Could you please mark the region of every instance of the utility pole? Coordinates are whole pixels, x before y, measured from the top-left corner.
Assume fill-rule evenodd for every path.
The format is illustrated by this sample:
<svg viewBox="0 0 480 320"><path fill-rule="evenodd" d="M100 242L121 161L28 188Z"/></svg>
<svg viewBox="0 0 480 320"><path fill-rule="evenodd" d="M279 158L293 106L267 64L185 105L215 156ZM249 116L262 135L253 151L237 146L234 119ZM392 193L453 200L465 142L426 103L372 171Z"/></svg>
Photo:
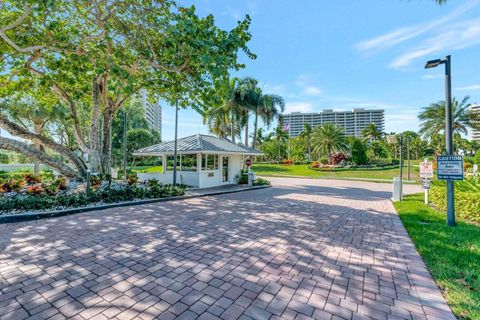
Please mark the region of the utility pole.
<svg viewBox="0 0 480 320"><path fill-rule="evenodd" d="M399 162L400 170L400 201L404 200L403 199L403 134L401 134L400 137L400 164Z"/></svg>
<svg viewBox="0 0 480 320"><path fill-rule="evenodd" d="M175 125L174 144L174 155L173 174L173 186L176 186L177 180L177 142L178 122L178 99L177 99L175 107Z"/></svg>
<svg viewBox="0 0 480 320"><path fill-rule="evenodd" d="M407 178L408 176L408 181L410 181L411 177L410 160L410 139L407 139L407 165L408 173Z"/></svg>

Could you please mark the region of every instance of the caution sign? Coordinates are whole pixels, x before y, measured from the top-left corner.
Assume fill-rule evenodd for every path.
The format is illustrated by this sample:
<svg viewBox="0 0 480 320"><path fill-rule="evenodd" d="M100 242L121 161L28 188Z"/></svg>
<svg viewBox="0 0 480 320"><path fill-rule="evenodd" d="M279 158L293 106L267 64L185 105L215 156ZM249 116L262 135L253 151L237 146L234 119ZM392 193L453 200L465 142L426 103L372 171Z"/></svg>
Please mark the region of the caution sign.
<svg viewBox="0 0 480 320"><path fill-rule="evenodd" d="M443 180L464 180L463 165L463 156L454 156L442 155L437 157L437 175L438 179Z"/></svg>

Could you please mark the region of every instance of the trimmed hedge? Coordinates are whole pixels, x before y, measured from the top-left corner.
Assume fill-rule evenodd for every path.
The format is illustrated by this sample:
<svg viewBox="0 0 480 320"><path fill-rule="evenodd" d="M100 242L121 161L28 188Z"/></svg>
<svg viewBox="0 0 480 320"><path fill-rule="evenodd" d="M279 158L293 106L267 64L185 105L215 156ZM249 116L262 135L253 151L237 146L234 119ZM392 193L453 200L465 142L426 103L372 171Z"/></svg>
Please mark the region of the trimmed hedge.
<svg viewBox="0 0 480 320"><path fill-rule="evenodd" d="M480 223L480 192L462 192L456 189L455 192L455 210L458 216L464 219L475 222ZM430 191L430 201L437 207L441 210L445 212L447 207L446 200L446 188L439 186L434 186Z"/></svg>
<svg viewBox="0 0 480 320"><path fill-rule="evenodd" d="M59 194L51 196L47 195L20 195L13 197L0 197L0 207L2 212L5 212L17 210L21 211L53 209L58 208L65 208L80 207L99 202L108 203L113 203L144 199L151 199L185 195L185 187L174 187L171 185L162 185L158 184L143 188L135 186L128 186L112 188L107 188L95 191L87 195L86 193L72 194Z"/></svg>

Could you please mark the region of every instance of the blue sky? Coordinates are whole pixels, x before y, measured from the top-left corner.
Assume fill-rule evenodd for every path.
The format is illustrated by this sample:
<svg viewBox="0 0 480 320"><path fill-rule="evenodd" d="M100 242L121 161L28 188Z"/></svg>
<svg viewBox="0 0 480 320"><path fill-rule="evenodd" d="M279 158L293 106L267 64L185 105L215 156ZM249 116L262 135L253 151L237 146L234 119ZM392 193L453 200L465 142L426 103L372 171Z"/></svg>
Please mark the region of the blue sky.
<svg viewBox="0 0 480 320"><path fill-rule="evenodd" d="M249 75L260 80L265 92L279 94L285 98L288 111L316 112L326 109L348 110L357 107L386 109L386 131L418 130L417 115L420 109L432 102L444 99L443 68L424 70L424 64L426 60L452 55L452 84L454 97L472 96L470 102L480 102L480 0L459 1L449 0L446 5L438 6L431 0L373 0L351 1L302 0L298 1L284 0L183 0L181 4L194 4L200 15L214 14L218 25L224 28L232 28L238 19L248 13L252 19L251 31L253 36L249 46L259 57L255 60L241 59L247 66L235 76ZM209 131L202 123L201 117L192 110L181 110L179 136ZM163 139L173 139L174 109L164 104L164 118Z"/></svg>

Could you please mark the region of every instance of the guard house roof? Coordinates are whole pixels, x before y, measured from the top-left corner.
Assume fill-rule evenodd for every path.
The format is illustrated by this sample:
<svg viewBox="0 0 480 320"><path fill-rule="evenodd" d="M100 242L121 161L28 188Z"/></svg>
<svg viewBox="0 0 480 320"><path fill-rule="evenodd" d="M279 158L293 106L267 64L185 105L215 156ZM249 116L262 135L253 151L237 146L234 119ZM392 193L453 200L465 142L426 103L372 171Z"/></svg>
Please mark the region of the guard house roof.
<svg viewBox="0 0 480 320"><path fill-rule="evenodd" d="M218 154L222 153L229 154L256 155L262 155L262 152L245 146L233 143L228 140L208 135L198 134L185 137L177 140L177 154L184 154L200 153L207 154ZM172 140L140 149L133 153L133 155L140 156L148 156L171 155L174 153L174 140Z"/></svg>

